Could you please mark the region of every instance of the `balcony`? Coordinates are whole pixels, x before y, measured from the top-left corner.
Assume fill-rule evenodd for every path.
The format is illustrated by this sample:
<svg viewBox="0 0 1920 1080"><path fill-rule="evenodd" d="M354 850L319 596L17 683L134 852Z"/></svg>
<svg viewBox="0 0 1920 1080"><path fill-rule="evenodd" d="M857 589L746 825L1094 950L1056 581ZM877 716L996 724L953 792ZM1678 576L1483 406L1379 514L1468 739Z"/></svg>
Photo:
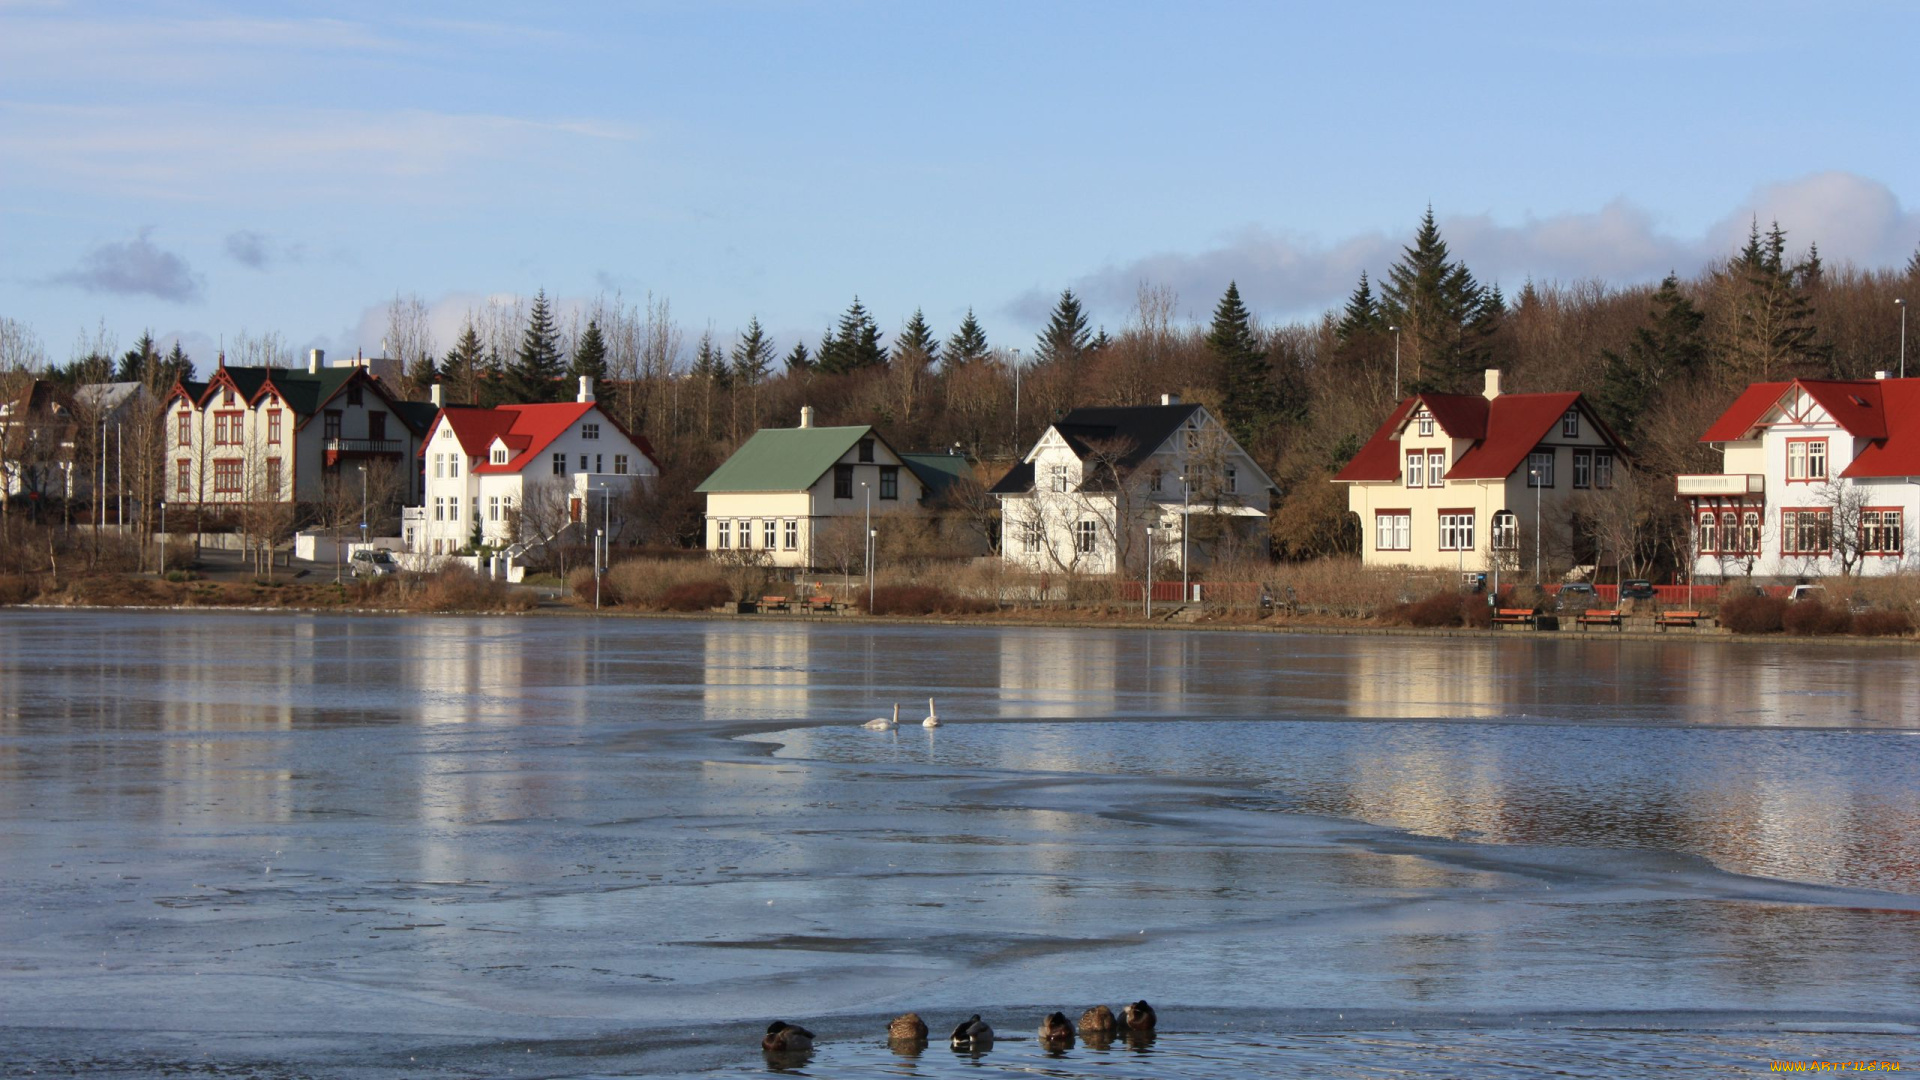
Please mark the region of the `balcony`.
<svg viewBox="0 0 1920 1080"><path fill-rule="evenodd" d="M338 464L343 458L362 457L385 457L398 458L404 455L406 448L405 440L394 439L369 439L329 438L324 440L324 464L329 467Z"/></svg>
<svg viewBox="0 0 1920 1080"><path fill-rule="evenodd" d="M1683 474L1676 477L1677 494L1683 496L1700 496L1740 497L1764 494L1764 476L1760 474Z"/></svg>

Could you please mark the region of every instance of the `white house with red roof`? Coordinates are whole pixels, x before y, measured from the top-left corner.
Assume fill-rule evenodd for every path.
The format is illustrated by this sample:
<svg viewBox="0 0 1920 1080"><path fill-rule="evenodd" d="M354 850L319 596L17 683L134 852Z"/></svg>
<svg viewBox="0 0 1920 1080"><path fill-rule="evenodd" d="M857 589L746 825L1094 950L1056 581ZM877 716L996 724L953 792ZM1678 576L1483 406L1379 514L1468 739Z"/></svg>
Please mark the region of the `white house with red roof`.
<svg viewBox="0 0 1920 1080"><path fill-rule="evenodd" d="M1577 561L1575 518L1583 500L1611 489L1626 456L1617 439L1578 392L1503 394L1500 371L1489 369L1482 395L1424 393L1404 400L1333 480L1349 486L1349 509L1359 517L1364 564L1475 571L1545 562Z"/></svg>
<svg viewBox="0 0 1920 1080"><path fill-rule="evenodd" d="M582 377L576 402L441 408L420 447L424 476L424 504L408 515L406 547L417 554L448 555L467 549L476 541L494 548L521 542L542 542L571 525L597 519L605 502L621 500L635 482L651 483L660 473L647 440L630 434L604 413L595 402L591 378Z"/></svg>
<svg viewBox="0 0 1920 1080"><path fill-rule="evenodd" d="M1675 484L1692 509L1693 572L1703 578L1752 577L1790 579L1840 574L1884 574L1910 568L1911 532L1920 504L1920 380L1882 377L1871 380L1796 380L1752 384L1700 438L1723 449L1723 473L1679 476Z"/></svg>

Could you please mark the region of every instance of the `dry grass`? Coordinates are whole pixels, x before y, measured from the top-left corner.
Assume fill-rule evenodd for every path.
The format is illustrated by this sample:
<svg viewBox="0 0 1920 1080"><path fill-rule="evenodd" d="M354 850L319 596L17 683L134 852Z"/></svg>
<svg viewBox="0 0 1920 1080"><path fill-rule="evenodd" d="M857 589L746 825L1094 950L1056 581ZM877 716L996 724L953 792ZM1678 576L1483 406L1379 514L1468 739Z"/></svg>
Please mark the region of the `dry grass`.
<svg viewBox="0 0 1920 1080"><path fill-rule="evenodd" d="M199 581L168 581L145 576L97 575L73 579L57 590L42 595L39 602L63 606L166 607L228 607L300 609L358 608L404 612L508 612L532 610L536 603L534 597L460 568L419 575L405 574L343 584L238 583Z"/></svg>
<svg viewBox="0 0 1920 1080"><path fill-rule="evenodd" d="M1304 613L1365 619L1374 617L1414 598L1452 592L1458 580L1455 574L1422 570L1364 567L1356 557L1335 557L1292 564L1278 564L1269 568L1268 579L1274 583L1276 600L1285 601L1288 586L1295 590L1292 599Z"/></svg>

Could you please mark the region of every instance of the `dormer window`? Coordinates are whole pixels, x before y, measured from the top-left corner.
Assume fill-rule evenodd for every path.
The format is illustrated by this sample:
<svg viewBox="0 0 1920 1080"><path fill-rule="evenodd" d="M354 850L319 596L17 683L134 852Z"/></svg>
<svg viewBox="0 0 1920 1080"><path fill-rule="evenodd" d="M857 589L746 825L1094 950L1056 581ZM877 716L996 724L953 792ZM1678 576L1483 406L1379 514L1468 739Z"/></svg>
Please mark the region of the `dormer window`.
<svg viewBox="0 0 1920 1080"><path fill-rule="evenodd" d="M491 450L490 463L498 465L503 465L507 463L508 459L508 451L503 447L496 447Z"/></svg>
<svg viewBox="0 0 1920 1080"><path fill-rule="evenodd" d="M1562 435L1566 438L1578 438L1580 433L1580 417L1577 409L1569 409L1562 418Z"/></svg>
<svg viewBox="0 0 1920 1080"><path fill-rule="evenodd" d="M581 438L585 440L598 440L600 437L600 425L597 423L582 423L580 432Z"/></svg>
<svg viewBox="0 0 1920 1080"><path fill-rule="evenodd" d="M1418 435L1428 438L1434 434L1434 417L1430 412L1423 410L1416 417Z"/></svg>

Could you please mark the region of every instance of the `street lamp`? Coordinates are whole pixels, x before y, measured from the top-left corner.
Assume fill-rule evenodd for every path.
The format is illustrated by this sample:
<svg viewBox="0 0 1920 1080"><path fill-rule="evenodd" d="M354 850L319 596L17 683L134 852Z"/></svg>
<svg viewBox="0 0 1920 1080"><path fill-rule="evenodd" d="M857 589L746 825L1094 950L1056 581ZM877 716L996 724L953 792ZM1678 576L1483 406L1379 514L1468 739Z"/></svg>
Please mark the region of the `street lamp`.
<svg viewBox="0 0 1920 1080"><path fill-rule="evenodd" d="M611 560L608 546L610 535L610 503L607 485L604 481L597 484L602 495L603 507L603 526L597 533L594 553L595 561L594 575L595 581L595 611L601 608L601 581L606 565Z"/></svg>
<svg viewBox="0 0 1920 1080"><path fill-rule="evenodd" d="M1400 400L1400 328L1396 325L1389 325L1388 329L1394 336L1394 356L1395 388L1394 399L1396 403Z"/></svg>
<svg viewBox="0 0 1920 1080"><path fill-rule="evenodd" d="M1535 522L1536 554L1535 564L1536 570L1536 587L1542 583L1541 559L1541 530L1540 526L1541 516L1541 471L1538 465L1530 462L1529 468L1530 478L1536 492L1536 518Z"/></svg>
<svg viewBox="0 0 1920 1080"><path fill-rule="evenodd" d="M1018 431L1020 415L1022 366L1021 365L1021 351L1017 348L1011 350L1011 354L1016 386L1013 430L1010 437L1010 442L1014 450L1018 451Z"/></svg>
<svg viewBox="0 0 1920 1080"><path fill-rule="evenodd" d="M871 499L872 491L867 482L861 481L865 511L863 560L866 568L868 589L867 604L867 614L872 615L873 571L873 545L874 534L871 524Z"/></svg>
<svg viewBox="0 0 1920 1080"><path fill-rule="evenodd" d="M166 570L164 561L169 539L166 524L166 512L167 504L164 498L159 501L160 518L159 573L164 578Z"/></svg>
<svg viewBox="0 0 1920 1080"><path fill-rule="evenodd" d="M1899 376L1904 379L1904 363L1906 332L1906 301L1902 298L1896 298L1893 303L1900 308L1901 323L1899 357Z"/></svg>
<svg viewBox="0 0 1920 1080"><path fill-rule="evenodd" d="M1179 478L1183 487L1183 501L1180 526L1182 583L1181 604L1187 603L1191 595L1188 567L1188 545L1187 538L1191 517L1190 494L1190 483L1187 476L1183 475Z"/></svg>
<svg viewBox="0 0 1920 1080"><path fill-rule="evenodd" d="M1145 526L1144 530L1146 541L1146 559L1144 601L1145 616L1149 622L1152 617L1153 553L1152 549L1154 526L1150 523Z"/></svg>
<svg viewBox="0 0 1920 1080"><path fill-rule="evenodd" d="M362 512L360 524L361 540L363 547L367 544L368 514L368 479L366 465L363 463L357 466L362 478L363 494Z"/></svg>

